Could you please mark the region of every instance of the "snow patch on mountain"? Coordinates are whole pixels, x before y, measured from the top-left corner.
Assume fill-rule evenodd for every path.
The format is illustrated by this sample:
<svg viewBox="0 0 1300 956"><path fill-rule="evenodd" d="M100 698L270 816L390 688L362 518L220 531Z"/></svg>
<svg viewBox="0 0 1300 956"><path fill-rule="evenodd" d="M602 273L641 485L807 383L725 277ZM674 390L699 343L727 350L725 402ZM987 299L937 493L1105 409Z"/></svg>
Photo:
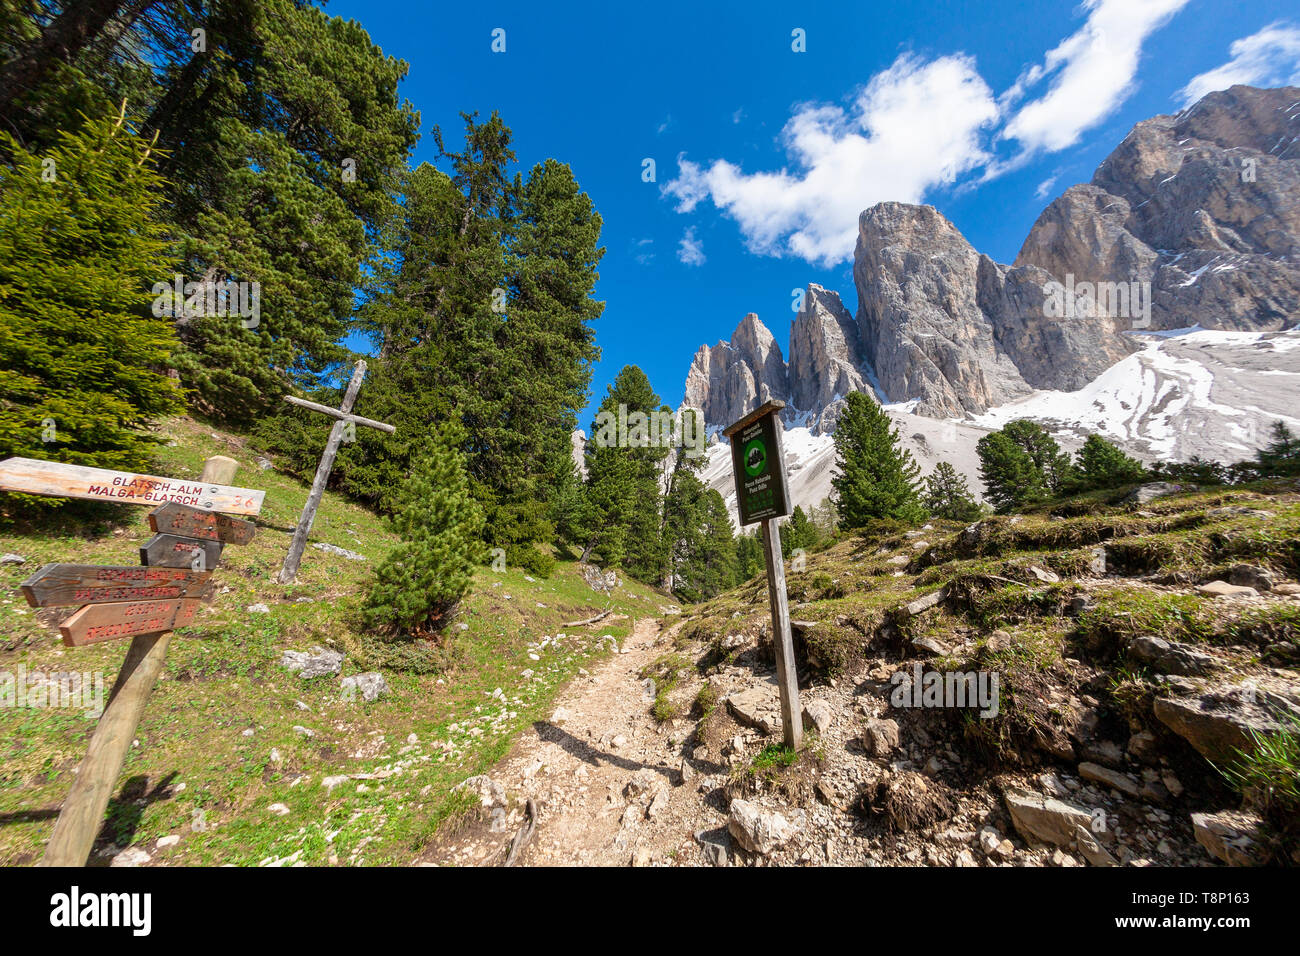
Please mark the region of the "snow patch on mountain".
<svg viewBox="0 0 1300 956"><path fill-rule="evenodd" d="M970 418L971 423L995 429L1021 417L1039 421L1059 436L1097 433L1122 445L1127 451L1147 460L1186 460L1195 455L1229 462L1251 457L1267 440L1272 421L1281 420L1300 429L1300 333L1211 331L1195 327L1154 333L1128 333L1144 341L1144 347L1105 371L1085 387L1071 392L1044 390Z"/></svg>

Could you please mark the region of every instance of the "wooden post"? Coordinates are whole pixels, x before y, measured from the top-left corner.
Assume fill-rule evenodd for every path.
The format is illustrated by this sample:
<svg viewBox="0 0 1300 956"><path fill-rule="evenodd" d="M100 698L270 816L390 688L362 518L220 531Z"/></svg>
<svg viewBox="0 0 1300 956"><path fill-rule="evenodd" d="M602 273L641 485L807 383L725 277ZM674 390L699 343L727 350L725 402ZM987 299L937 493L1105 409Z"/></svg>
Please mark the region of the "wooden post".
<svg viewBox="0 0 1300 956"><path fill-rule="evenodd" d="M778 400L769 400L722 431L730 441L739 520L742 527L761 522L769 589L773 639L785 745L797 751L802 745L802 709L800 703L789 613L785 575L777 521L792 511L785 468L780 414L785 404Z"/></svg>
<svg viewBox="0 0 1300 956"><path fill-rule="evenodd" d="M338 419L333 426L310 491L278 578L279 584L292 584L296 577L311 528L346 428L350 424L375 428L391 433L395 431L394 426L353 415L351 411L366 371L366 363L358 360L341 406L337 410L290 396L285 396L286 400L293 404L330 415Z"/></svg>
<svg viewBox="0 0 1300 956"><path fill-rule="evenodd" d="M150 693L161 672L172 633L168 631L134 637L68 795L64 802L40 865L45 867L85 865L102 824L106 810ZM224 456L214 456L205 462L201 481L219 484L229 483L238 467L237 461Z"/></svg>
<svg viewBox="0 0 1300 956"><path fill-rule="evenodd" d="M780 697L784 745L797 751L802 745L802 718L791 629L784 567L777 518L762 520L762 534L768 573L769 596L772 620L772 632Z"/></svg>

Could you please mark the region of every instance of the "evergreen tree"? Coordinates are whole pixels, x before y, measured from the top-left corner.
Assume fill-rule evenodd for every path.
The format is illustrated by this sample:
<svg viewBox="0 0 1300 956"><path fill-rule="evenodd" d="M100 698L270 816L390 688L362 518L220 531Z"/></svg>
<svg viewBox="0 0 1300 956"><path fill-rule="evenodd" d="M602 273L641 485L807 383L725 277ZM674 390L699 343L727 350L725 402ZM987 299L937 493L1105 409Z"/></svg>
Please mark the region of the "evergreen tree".
<svg viewBox="0 0 1300 956"><path fill-rule="evenodd" d="M606 564L620 565L629 575L649 583L660 583L667 571L667 556L661 531L662 497L659 469L671 450L665 445L652 443L648 430L635 428L628 423L635 414L671 413L661 402L643 371L635 366L626 366L616 376L592 423L586 449L588 495L595 520L589 529L592 545Z"/></svg>
<svg viewBox="0 0 1300 956"><path fill-rule="evenodd" d="M940 461L926 479L925 506L933 515L951 520L967 522L976 520L981 512L980 506L969 489L965 476L959 473L949 462Z"/></svg>
<svg viewBox="0 0 1300 956"><path fill-rule="evenodd" d="M819 536L818 531L801 506L796 506L789 520L778 525L783 558L788 559L797 550L809 551L817 544Z"/></svg>
<svg viewBox="0 0 1300 956"><path fill-rule="evenodd" d="M280 405L279 397L289 386L313 384L317 375L346 358L338 344L352 312L354 294L382 223L395 207L391 171L402 167L416 140L420 117L396 95L407 64L383 54L357 22L332 16L302 0L152 0L129 3L97 3L65 4L56 16L45 2L27 4L0 48L0 125L39 147L55 142L59 131L78 129L78 112L96 112L125 98L146 139L154 137L168 204L161 215L172 228L181 261L155 270L145 287L172 283L176 274L195 283L256 282L259 293L257 317L196 314L171 302L182 346L173 360L199 408L241 423Z"/></svg>
<svg viewBox="0 0 1300 956"><path fill-rule="evenodd" d="M1257 461L1260 471L1270 475L1288 476L1300 473L1300 441L1285 422L1276 419L1271 427L1271 439L1268 445L1257 453Z"/></svg>
<svg viewBox="0 0 1300 956"><path fill-rule="evenodd" d="M459 438L451 429L435 432L425 449L413 461L411 473L402 487L392 525L402 541L379 566L363 611L367 625L378 630L406 632L416 636L438 631L471 584L473 567L484 555L480 538L482 515L469 490L463 458L458 450Z"/></svg>
<svg viewBox="0 0 1300 956"><path fill-rule="evenodd" d="M667 588L680 598L692 602L706 600L734 585L736 576L736 555L731 522L721 495L704 484L698 477L699 461L683 455L678 456L665 498L663 539L668 561Z"/></svg>
<svg viewBox="0 0 1300 956"><path fill-rule="evenodd" d="M397 435L362 434L341 453L334 473L338 488L385 508L417 440L433 424L453 417L464 426L466 458L474 495L484 510L487 543L507 549L512 564L536 560L532 542L549 540L557 533L561 490L572 480L572 435L578 407L585 403L596 349L591 324L604 306L593 298L601 219L566 167L551 160L534 168L526 181L509 177L514 154L509 130L495 113L486 122L465 114L465 146L454 154L439 146L446 172L426 163L409 173L402 186L405 199L383 242L395 251L375 275L358 321L377 349L370 378L358 401L357 413L396 424ZM262 435L306 477L316 467L322 422L288 408ZM323 391L320 399L334 402L339 390ZM565 535L575 534L571 511Z"/></svg>
<svg viewBox="0 0 1300 956"><path fill-rule="evenodd" d="M160 181L152 169L150 151L119 118L91 119L39 157L0 131L0 146L12 159L0 166L0 356L0 459L14 455L128 470L147 470L156 439L140 431L156 417L181 410L181 392L166 374L176 342L169 321L151 314L149 288L157 269L168 262L163 231L154 218L159 204Z"/></svg>
<svg viewBox="0 0 1300 956"><path fill-rule="evenodd" d="M693 562L693 571L703 599L707 600L739 583L733 527L723 497L717 490L710 488L705 491L704 522L700 548Z"/></svg>
<svg viewBox="0 0 1300 956"><path fill-rule="evenodd" d="M1044 500L1059 492L1073 476L1072 466L1053 438L1037 423L1026 420L1017 420L1007 424L1003 429L985 436L977 443L982 479L985 485L987 498L1001 512Z"/></svg>
<svg viewBox="0 0 1300 956"><path fill-rule="evenodd" d="M1077 486L1082 490L1113 488L1142 481L1148 472L1141 463L1127 455L1114 444L1097 435L1090 435L1076 455Z"/></svg>
<svg viewBox="0 0 1300 956"><path fill-rule="evenodd" d="M765 564L763 546L756 533L749 533L743 532L735 537L736 567L736 573L737 581L741 583L748 581L756 575L765 571Z"/></svg>
<svg viewBox="0 0 1300 956"><path fill-rule="evenodd" d="M832 480L841 521L847 528L858 528L875 519L886 518L911 523L923 519L925 514L919 499L917 480L919 468L908 451L901 447L896 427L877 403L860 391L847 395L845 409L838 421L834 438L838 473Z"/></svg>

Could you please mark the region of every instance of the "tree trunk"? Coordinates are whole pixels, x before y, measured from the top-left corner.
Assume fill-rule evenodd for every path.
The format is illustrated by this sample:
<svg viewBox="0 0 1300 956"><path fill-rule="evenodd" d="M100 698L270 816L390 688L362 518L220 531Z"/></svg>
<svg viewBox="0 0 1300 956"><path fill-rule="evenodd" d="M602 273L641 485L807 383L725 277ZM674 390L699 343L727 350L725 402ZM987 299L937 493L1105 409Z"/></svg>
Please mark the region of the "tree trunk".
<svg viewBox="0 0 1300 956"><path fill-rule="evenodd" d="M102 33L109 20L121 14L125 8L138 6L142 0L84 0L64 5L62 12L44 28L40 36L13 60L0 69L0 116L9 116L15 100L24 91L36 89L58 63L71 64L86 46ZM154 0L144 0L145 7Z"/></svg>

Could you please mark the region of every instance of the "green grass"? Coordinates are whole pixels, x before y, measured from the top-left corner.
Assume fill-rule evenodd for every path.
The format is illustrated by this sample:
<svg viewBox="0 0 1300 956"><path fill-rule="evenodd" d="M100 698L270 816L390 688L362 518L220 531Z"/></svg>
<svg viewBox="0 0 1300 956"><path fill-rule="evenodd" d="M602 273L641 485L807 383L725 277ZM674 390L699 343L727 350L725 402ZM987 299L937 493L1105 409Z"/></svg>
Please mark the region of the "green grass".
<svg viewBox="0 0 1300 956"><path fill-rule="evenodd" d="M297 584L285 588L274 581L308 489L295 479L255 467L252 450L186 418L163 426L178 444L161 450L160 473L194 477L209 454L227 454L242 463L234 483L267 490L257 534L249 546L227 546L214 576L220 593L191 626L178 631L125 763L109 814L109 835L153 851L156 838L177 833L181 843L157 854L169 863L250 865L294 855L305 863L408 863L444 820L458 815L468 804L451 787L495 764L522 729L549 716L556 693L581 669L608 653L603 634L622 640L637 617L657 616L665 597L627 579L610 598L589 589L572 562L560 562L547 580L513 568L499 574L483 567L446 636L438 673L384 672L392 692L376 702L342 701L337 677L303 681L277 664L283 651L324 644L347 652L342 677L365 670L359 610L372 571L397 540L374 514L332 493L325 494L311 536L366 555L364 563L307 548ZM5 621L0 670L101 672L110 688L128 641L65 649L52 628L70 609L31 610L13 588L47 561L134 565L138 546L149 537L145 507L119 506L87 525L56 516L41 527L0 530L0 551L24 555L26 565L0 567L0 620ZM36 861L95 724L78 710L0 708L0 865ZM591 628L565 629L562 622L586 618L612 604L615 613ZM347 774L355 776L327 792L321 779ZM271 613L249 614L246 606L265 602ZM276 803L290 809L284 816L267 810Z"/></svg>
<svg viewBox="0 0 1300 956"><path fill-rule="evenodd" d="M1292 714L1282 714L1282 731L1267 734L1251 731L1252 746L1249 752L1238 751L1239 758L1231 765L1219 769L1227 783L1245 796L1247 801L1268 823L1279 846L1278 861L1287 860L1292 852L1300 848L1300 718Z"/></svg>

